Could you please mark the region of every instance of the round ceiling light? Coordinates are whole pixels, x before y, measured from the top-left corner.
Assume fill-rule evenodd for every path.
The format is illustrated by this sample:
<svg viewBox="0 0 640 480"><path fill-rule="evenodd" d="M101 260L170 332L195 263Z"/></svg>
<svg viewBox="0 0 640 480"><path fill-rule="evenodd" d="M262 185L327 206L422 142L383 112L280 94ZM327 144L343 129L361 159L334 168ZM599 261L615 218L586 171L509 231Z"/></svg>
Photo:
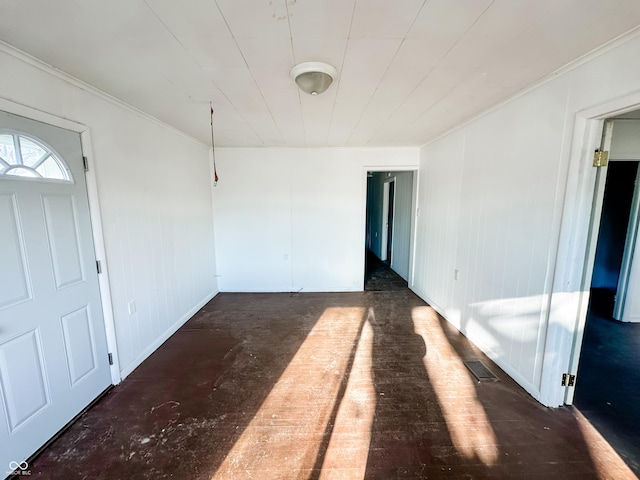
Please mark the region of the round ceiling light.
<svg viewBox="0 0 640 480"><path fill-rule="evenodd" d="M302 91L311 95L317 95L326 91L337 76L337 70L330 65L319 62L305 62L297 65L293 67L290 73L291 77Z"/></svg>

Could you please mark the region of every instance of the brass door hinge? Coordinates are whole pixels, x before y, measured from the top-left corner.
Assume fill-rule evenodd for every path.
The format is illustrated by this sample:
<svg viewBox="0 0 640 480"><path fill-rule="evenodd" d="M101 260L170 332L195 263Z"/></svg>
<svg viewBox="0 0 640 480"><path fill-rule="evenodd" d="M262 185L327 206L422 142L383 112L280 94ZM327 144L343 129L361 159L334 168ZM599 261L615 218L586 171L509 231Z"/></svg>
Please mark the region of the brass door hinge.
<svg viewBox="0 0 640 480"><path fill-rule="evenodd" d="M594 153L593 163L593 167L602 167L607 166L609 157L609 152L604 150L596 149Z"/></svg>
<svg viewBox="0 0 640 480"><path fill-rule="evenodd" d="M564 373L562 376L562 381L561 385L563 386L572 387L575 385L575 375L567 374L569 373Z"/></svg>

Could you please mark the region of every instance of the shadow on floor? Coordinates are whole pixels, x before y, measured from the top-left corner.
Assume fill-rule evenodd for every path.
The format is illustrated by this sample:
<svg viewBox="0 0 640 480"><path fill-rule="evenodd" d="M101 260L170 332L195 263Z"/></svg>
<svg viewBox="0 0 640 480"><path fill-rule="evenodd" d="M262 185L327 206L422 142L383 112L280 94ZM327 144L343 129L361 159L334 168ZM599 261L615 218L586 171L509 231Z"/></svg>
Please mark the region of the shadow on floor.
<svg viewBox="0 0 640 480"><path fill-rule="evenodd" d="M443 372L441 341L433 338L420 328L438 316L416 296L396 291L375 292L374 308L375 314L368 319L372 334L371 371L374 390L373 402L375 409L371 426L365 474L361 478L375 480L407 478L413 479L432 478L489 478L498 474L501 466L484 463L476 458L467 459L456 444L449 426L456 420L442 403L440 396L443 392L437 381L438 372ZM424 365L427 358L433 359L437 366L429 371ZM449 372L454 376L458 372Z"/></svg>
<svg viewBox="0 0 640 480"><path fill-rule="evenodd" d="M614 298L614 292L603 289L593 289L585 329L577 379L574 404L592 423L617 451L638 476L640 476L640 324L616 321L612 317Z"/></svg>
<svg viewBox="0 0 640 480"><path fill-rule="evenodd" d="M628 470L599 437L587 438L572 409L546 409L535 401L415 294L406 289L342 293L270 294L219 294L125 380L101 400L30 465L33 478L74 480L141 479L229 480L344 479L502 478L629 479ZM489 385L474 382L461 361L471 356L482 359L501 379Z"/></svg>
<svg viewBox="0 0 640 480"><path fill-rule="evenodd" d="M115 387L37 458L31 466L32 477L51 479L121 479L130 478L151 479L176 478L208 480L243 433L325 310L336 304L333 298L301 297L288 294L253 294L248 298L231 294L218 296L200 311L121 383Z"/></svg>

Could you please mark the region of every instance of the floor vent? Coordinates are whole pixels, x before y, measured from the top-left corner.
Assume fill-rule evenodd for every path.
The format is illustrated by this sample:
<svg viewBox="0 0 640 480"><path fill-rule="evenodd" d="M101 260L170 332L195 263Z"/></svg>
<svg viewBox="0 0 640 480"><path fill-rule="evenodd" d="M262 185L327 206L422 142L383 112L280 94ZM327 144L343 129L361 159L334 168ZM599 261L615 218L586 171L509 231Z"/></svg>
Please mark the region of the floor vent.
<svg viewBox="0 0 640 480"><path fill-rule="evenodd" d="M497 381L499 380L481 361L477 360L464 361L465 365L477 379L479 382L486 381Z"/></svg>

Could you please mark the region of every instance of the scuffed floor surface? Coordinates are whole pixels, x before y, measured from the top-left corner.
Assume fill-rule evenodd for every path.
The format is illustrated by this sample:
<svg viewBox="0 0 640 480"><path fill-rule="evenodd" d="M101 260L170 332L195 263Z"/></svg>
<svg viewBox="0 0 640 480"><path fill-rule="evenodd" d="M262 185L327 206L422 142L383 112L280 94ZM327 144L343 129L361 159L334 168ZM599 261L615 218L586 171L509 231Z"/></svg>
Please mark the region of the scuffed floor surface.
<svg viewBox="0 0 640 480"><path fill-rule="evenodd" d="M196 479L200 480L275 479L436 479L440 478L571 479L627 479L636 477L575 408L546 409L533 400L413 293L407 290L332 294L220 294L123 382L112 390L29 466L33 478L62 479ZM462 363L468 359L481 359L501 380L496 382L477 383Z"/></svg>

